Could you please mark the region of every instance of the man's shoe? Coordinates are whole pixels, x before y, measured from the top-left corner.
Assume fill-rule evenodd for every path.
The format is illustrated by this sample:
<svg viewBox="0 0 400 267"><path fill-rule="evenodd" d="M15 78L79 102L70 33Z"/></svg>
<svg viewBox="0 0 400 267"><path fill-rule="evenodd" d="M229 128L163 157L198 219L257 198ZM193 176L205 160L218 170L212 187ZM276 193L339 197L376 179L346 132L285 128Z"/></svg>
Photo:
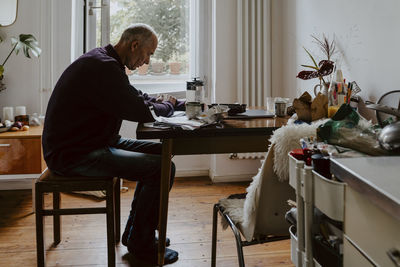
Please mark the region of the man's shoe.
<svg viewBox="0 0 400 267"><path fill-rule="evenodd" d="M124 246L128 246L128 241L129 231L124 231L123 236L122 234L121 242ZM170 240L167 236L166 241L166 247L169 247L170 245ZM155 239L156 245L158 245L158 236L156 236Z"/></svg>
<svg viewBox="0 0 400 267"><path fill-rule="evenodd" d="M138 259L145 262L156 265L158 263L157 260L157 248L155 247L151 249L146 251L138 250L137 251L128 246L128 251ZM178 252L168 248L166 248L164 256L164 264L170 264L176 262L178 259Z"/></svg>

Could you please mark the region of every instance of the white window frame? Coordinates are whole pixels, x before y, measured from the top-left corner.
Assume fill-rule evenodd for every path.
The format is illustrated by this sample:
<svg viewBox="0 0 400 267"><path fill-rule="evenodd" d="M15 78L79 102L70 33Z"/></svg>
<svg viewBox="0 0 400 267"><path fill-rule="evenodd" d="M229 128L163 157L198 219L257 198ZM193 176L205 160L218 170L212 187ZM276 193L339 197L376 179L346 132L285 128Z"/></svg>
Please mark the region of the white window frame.
<svg viewBox="0 0 400 267"><path fill-rule="evenodd" d="M206 97L210 95L207 84L210 82L211 72L211 25L210 21L211 17L211 8L212 0L190 0L190 24L189 28L190 56L189 74L172 75L168 74L160 76L152 75L130 75L129 78L132 84L136 88L153 95L161 93L166 93L171 94L179 98L185 98L186 82L197 76L205 81ZM101 11L102 20L101 33L107 37L102 39L102 46L107 45L109 41L110 27L109 28L110 14L110 0L102 0ZM86 12L87 16L86 34L86 44L89 49L95 47L95 29L96 25L95 20L95 16L88 16L88 7ZM87 0L89 2L95 0ZM95 12L99 9L94 9Z"/></svg>

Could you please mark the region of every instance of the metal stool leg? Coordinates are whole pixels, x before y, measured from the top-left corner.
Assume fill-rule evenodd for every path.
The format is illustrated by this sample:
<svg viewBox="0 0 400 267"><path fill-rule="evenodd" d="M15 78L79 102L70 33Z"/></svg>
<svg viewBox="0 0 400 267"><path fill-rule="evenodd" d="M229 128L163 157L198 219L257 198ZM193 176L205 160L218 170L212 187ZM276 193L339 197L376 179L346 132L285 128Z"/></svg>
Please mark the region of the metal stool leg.
<svg viewBox="0 0 400 267"><path fill-rule="evenodd" d="M43 208L44 204L43 195L38 184L35 184L35 204L36 226L36 236L37 258L37 266L40 267L44 267L45 265L45 259L44 238L44 223Z"/></svg>
<svg viewBox="0 0 400 267"><path fill-rule="evenodd" d="M106 217L107 229L107 237L108 259L108 266L111 267L115 267L115 258L116 260L115 253L115 227L114 222L115 218L114 203L113 204L114 196L114 181L112 180L108 183L106 193L106 205L107 213Z"/></svg>
<svg viewBox="0 0 400 267"><path fill-rule="evenodd" d="M218 215L219 205L217 204L214 205L213 213L213 217L212 236L212 251L211 262L211 266L214 267L216 266L216 252L217 234L217 229Z"/></svg>
<svg viewBox="0 0 400 267"><path fill-rule="evenodd" d="M53 230L54 246L58 245L60 243L61 237L61 216L59 215L53 215ZM53 209L55 210L59 210L60 208L60 203L61 201L60 196L60 192L53 192Z"/></svg>

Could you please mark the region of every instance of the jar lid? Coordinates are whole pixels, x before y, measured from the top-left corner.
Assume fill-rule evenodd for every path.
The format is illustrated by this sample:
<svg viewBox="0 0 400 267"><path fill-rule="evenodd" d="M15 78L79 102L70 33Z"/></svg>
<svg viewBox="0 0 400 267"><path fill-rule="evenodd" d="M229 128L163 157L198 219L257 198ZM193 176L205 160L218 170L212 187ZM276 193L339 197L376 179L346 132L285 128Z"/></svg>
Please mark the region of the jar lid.
<svg viewBox="0 0 400 267"><path fill-rule="evenodd" d="M193 78L193 82L192 82L194 86L203 86L204 85L204 81L200 80L198 80L198 77L194 77L196 78Z"/></svg>
<svg viewBox="0 0 400 267"><path fill-rule="evenodd" d="M193 82L189 81L187 81L186 84L186 89L189 90L196 90L196 89Z"/></svg>

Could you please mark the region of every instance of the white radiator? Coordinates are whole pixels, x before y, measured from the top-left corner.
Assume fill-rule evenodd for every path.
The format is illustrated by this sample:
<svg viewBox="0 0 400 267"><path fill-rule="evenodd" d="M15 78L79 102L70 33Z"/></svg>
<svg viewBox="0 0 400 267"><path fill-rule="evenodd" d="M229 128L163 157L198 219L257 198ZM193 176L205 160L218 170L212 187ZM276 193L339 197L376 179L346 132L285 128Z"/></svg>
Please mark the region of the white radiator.
<svg viewBox="0 0 400 267"><path fill-rule="evenodd" d="M235 160L238 159L264 159L266 155L266 152L254 152L252 153L232 153L229 155L229 159Z"/></svg>
<svg viewBox="0 0 400 267"><path fill-rule="evenodd" d="M237 0L238 9L238 47L237 53L238 63L238 74L237 78L238 90L238 99L239 103L244 103L250 106L266 106L266 97L271 95L271 45L270 0Z"/></svg>
<svg viewBox="0 0 400 267"><path fill-rule="evenodd" d="M270 0L237 0L238 19L237 40L237 53L238 63L237 78L238 90L237 94L239 103L244 103L250 106L266 106L266 97L271 96L271 27ZM262 159L265 157L265 153L235 153L230 155L230 159Z"/></svg>

